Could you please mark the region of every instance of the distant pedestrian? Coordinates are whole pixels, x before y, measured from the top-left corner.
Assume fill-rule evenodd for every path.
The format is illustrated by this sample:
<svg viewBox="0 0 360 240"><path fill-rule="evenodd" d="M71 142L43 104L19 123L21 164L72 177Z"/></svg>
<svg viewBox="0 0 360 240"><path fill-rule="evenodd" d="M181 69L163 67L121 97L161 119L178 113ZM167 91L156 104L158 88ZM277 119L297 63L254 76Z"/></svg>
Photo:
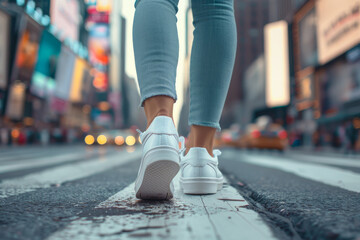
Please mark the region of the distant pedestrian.
<svg viewBox="0 0 360 240"><path fill-rule="evenodd" d="M146 131L140 134L143 146L143 156L135 186L136 197L142 199L169 199L173 197L173 189L172 180L181 167L180 184L185 194L204 194L215 193L222 187L223 181L222 175L218 168L218 160L219 150L213 150L213 143L216 130L220 130L219 122L228 90L234 64L237 42L236 27L233 6L233 0L192 0L191 4L195 28L190 63L190 109L188 123L191 127L185 147L183 137L179 137L173 121L173 105L177 99L175 88L176 71L178 62L179 46L177 29L176 25L179 0L136 0L133 30L133 40L136 68L141 94L141 101L140 106L144 108L148 124Z"/></svg>

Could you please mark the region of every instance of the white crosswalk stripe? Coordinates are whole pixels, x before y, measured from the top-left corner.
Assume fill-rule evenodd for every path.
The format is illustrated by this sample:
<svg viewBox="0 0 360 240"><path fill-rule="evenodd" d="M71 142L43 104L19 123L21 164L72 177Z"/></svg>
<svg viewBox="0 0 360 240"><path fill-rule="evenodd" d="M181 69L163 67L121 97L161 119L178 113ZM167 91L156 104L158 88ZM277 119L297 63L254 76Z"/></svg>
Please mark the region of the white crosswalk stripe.
<svg viewBox="0 0 360 240"><path fill-rule="evenodd" d="M8 151L0 150L0 163L8 161L15 161L24 160L40 157L50 156L67 153L72 153L77 151L79 152L84 150L84 146L79 145L81 146L71 147L56 147L52 146L48 147L41 147L37 146L32 149L31 148L27 148L23 149L22 147L16 148L12 148L12 149Z"/></svg>
<svg viewBox="0 0 360 240"><path fill-rule="evenodd" d="M108 215L96 217L92 220L88 218L81 218L70 223L66 228L54 233L47 240L68 239L76 238L80 240L97 239L101 236L104 239L132 239L135 237L146 237L146 239L204 239L208 240L215 239L275 239L269 227L264 223L256 212L245 208L248 204L246 201L233 187L226 185L223 190L213 195L204 195L200 196L192 195L184 195L180 189L177 176L174 181L176 192L172 201L165 202L140 201L135 198L134 191L134 184L130 185L97 206L96 210L101 210L106 213L108 209L122 209L127 211L122 215L109 216Z"/></svg>
<svg viewBox="0 0 360 240"><path fill-rule="evenodd" d="M3 198L28 192L41 188L47 188L55 184L61 184L67 181L71 181L90 176L94 174L102 172L121 165L133 160L139 159L142 154L138 149L131 153L127 153L124 149L122 154L121 152L110 156L105 155L95 159L69 165L60 166L16 178L3 180L0 184L0 198Z"/></svg>
<svg viewBox="0 0 360 240"><path fill-rule="evenodd" d="M255 156L247 154L242 154L237 156L238 161L244 161L251 164L277 169L294 174L301 177L308 179L344 189L355 192L360 193L360 174L351 171L316 163L290 161L285 158L280 158L276 156L267 156L263 155L259 156Z"/></svg>
<svg viewBox="0 0 360 240"><path fill-rule="evenodd" d="M0 162L9 161L19 160L33 156L44 156L42 155L47 154L49 153L45 150L43 150L23 151L19 149L20 150L14 150L6 154L5 154L2 152L0 152Z"/></svg>
<svg viewBox="0 0 360 240"><path fill-rule="evenodd" d="M48 156L40 158L35 158L30 161L20 162L18 161L0 165L0 173L4 173L17 170L21 170L31 168L41 167L45 166L52 165L59 163L63 163L70 162L75 160L94 157L95 156L94 154L74 153L69 153L67 154L63 154L55 156L53 155Z"/></svg>
<svg viewBox="0 0 360 240"><path fill-rule="evenodd" d="M325 164L338 166L343 167L351 167L360 168L360 157L359 159L349 158L341 157L343 158L337 157L322 156L310 155L292 154L292 158L302 161L312 162L321 164Z"/></svg>

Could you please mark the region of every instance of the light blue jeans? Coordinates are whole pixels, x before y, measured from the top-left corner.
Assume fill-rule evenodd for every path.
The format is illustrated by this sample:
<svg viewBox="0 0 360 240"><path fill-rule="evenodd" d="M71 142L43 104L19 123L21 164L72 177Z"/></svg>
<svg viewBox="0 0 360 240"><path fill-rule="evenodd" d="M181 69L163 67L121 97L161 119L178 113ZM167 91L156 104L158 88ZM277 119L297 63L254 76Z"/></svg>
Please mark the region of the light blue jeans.
<svg viewBox="0 0 360 240"><path fill-rule="evenodd" d="M219 122L228 90L234 65L237 41L236 26L233 8L233 0L192 0L193 24L195 29L190 62L190 108L188 124L212 127L221 130ZM171 96L176 102L177 98L175 87L176 71L178 62L179 48L177 25L178 0L135 0L135 13L133 25L133 44L137 75L141 94L140 107L146 99L153 96L162 95Z"/></svg>

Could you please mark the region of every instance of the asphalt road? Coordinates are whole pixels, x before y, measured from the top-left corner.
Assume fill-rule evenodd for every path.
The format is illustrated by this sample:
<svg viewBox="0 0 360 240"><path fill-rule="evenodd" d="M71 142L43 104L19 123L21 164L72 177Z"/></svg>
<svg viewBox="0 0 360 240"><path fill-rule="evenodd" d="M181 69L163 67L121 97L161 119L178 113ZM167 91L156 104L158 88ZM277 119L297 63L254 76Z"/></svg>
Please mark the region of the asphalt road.
<svg viewBox="0 0 360 240"><path fill-rule="evenodd" d="M220 157L220 167L227 179L224 189L215 195L195 196L184 195L175 180L176 190L175 197L172 201L158 202L135 200L133 187L141 157L141 147L130 148L112 147L89 147L78 145L72 146L22 147L0 148L0 239L179 239L356 239L360 239L360 159L338 156L302 154L298 152L243 151L232 149L223 149Z"/></svg>

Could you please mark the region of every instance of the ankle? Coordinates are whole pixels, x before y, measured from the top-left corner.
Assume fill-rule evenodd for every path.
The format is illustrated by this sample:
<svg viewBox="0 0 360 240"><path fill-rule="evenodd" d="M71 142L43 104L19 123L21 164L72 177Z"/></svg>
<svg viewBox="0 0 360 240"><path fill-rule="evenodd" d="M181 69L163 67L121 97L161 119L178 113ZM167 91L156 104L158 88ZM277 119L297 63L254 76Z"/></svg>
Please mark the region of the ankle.
<svg viewBox="0 0 360 240"><path fill-rule="evenodd" d="M154 118L158 116L167 116L171 118L173 118L173 113L172 115L173 109L174 99L171 98L167 96L163 96L159 95L161 96L156 96L149 98L144 101L144 108L146 117L148 122L147 127L149 127Z"/></svg>
<svg viewBox="0 0 360 240"><path fill-rule="evenodd" d="M189 141L189 143L185 144L186 150L185 149L185 154L187 154L190 149L195 147L204 148L206 149L211 156L213 156L213 144L210 142L202 142L198 143L200 142Z"/></svg>
<svg viewBox="0 0 360 240"><path fill-rule="evenodd" d="M158 112L154 115L148 118L148 123L146 128L148 128L151 124L154 119L159 116L166 116L171 118L173 122L174 122L172 114L168 112L164 111L160 111Z"/></svg>
<svg viewBox="0 0 360 240"><path fill-rule="evenodd" d="M197 147L206 148L208 152L212 157L213 155L213 143L216 130L217 129L209 127L194 125L192 125L191 128L190 132L188 136L188 140L186 144L186 149L185 154L193 147Z"/></svg>

